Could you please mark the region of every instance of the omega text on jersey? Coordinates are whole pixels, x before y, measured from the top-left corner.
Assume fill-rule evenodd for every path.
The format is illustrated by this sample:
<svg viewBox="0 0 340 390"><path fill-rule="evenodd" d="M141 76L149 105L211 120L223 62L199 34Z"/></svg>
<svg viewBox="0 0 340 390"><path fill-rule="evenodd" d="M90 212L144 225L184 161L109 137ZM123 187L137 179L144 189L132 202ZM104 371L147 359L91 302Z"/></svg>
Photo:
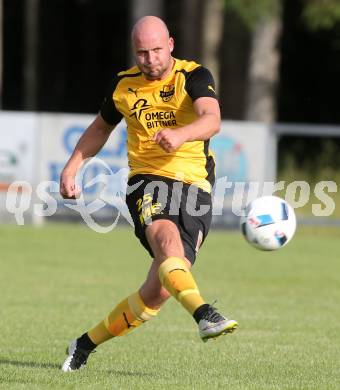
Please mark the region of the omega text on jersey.
<svg viewBox="0 0 340 390"><path fill-rule="evenodd" d="M172 111L157 111L159 112L145 113L145 118L148 130L149 129L160 127L164 128L169 127L175 126L177 125L175 113Z"/></svg>

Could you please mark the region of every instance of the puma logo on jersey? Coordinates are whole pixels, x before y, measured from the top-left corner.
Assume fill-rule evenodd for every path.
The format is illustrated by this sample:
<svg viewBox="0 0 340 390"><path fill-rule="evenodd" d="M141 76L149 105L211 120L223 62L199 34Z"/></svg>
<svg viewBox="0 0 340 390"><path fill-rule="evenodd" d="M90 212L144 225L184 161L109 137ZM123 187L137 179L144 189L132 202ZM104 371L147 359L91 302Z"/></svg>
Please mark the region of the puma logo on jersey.
<svg viewBox="0 0 340 390"><path fill-rule="evenodd" d="M137 98L137 92L138 88L134 89L130 87L128 88L128 92L133 93L134 93Z"/></svg>

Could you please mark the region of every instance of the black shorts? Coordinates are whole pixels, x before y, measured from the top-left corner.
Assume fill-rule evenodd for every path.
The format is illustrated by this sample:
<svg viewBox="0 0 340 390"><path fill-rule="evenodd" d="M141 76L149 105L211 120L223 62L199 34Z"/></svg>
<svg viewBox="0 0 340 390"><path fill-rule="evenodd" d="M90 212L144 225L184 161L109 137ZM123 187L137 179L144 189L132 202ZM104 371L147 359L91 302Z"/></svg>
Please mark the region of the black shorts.
<svg viewBox="0 0 340 390"><path fill-rule="evenodd" d="M162 176L137 174L129 179L127 189L126 202L135 225L135 234L139 239L142 244L148 251L152 257L154 257L145 235L145 230L149 224L158 219L165 219L173 221L179 229L180 235L183 245L186 258L193 264L195 260L198 249L202 244L206 237L210 228L212 216L212 204L211 195L196 186L188 184L168 178Z"/></svg>

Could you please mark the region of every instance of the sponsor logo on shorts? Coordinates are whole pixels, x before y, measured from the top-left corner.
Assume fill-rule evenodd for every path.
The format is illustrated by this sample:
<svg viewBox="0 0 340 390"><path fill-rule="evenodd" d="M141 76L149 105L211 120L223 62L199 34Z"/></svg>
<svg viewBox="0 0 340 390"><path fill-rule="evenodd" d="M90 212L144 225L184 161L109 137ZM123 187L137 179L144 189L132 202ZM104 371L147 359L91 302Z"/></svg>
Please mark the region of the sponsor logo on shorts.
<svg viewBox="0 0 340 390"><path fill-rule="evenodd" d="M155 215L163 214L162 209L163 211L162 203L160 202L152 202L153 199L151 193L145 193L141 198L137 199L136 203L140 221L142 225L144 225L151 221L150 218Z"/></svg>

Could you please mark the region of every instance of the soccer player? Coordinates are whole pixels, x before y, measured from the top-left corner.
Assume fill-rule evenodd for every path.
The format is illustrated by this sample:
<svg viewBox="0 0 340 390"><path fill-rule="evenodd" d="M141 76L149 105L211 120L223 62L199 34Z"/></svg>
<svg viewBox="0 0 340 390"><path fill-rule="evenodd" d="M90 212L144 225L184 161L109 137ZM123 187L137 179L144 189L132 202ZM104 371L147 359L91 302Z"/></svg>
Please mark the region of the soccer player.
<svg viewBox="0 0 340 390"><path fill-rule="evenodd" d="M129 70L118 73L113 82L112 89L105 99L97 116L84 133L61 174L60 191L63 198L75 198L79 191L75 184L75 176L84 160L97 154L105 143L114 127L124 117L127 124L127 144L130 173L128 183L126 201L135 226L135 234L153 259L146 279L139 289L123 300L98 324L71 343L68 348L68 356L61 368L65 372L74 371L86 365L89 354L100 344L114 337L122 336L155 317L168 298L172 296L189 312L198 325L199 335L203 341L234 331L238 325L236 321L224 317L203 299L190 270L198 250L208 233L211 221L211 191L214 181L214 159L209 150L209 140L220 129L220 112L213 77L207 69L195 62L175 59L171 54L175 45L164 22L155 16L145 16L136 23L132 30L132 42L136 65Z"/></svg>

